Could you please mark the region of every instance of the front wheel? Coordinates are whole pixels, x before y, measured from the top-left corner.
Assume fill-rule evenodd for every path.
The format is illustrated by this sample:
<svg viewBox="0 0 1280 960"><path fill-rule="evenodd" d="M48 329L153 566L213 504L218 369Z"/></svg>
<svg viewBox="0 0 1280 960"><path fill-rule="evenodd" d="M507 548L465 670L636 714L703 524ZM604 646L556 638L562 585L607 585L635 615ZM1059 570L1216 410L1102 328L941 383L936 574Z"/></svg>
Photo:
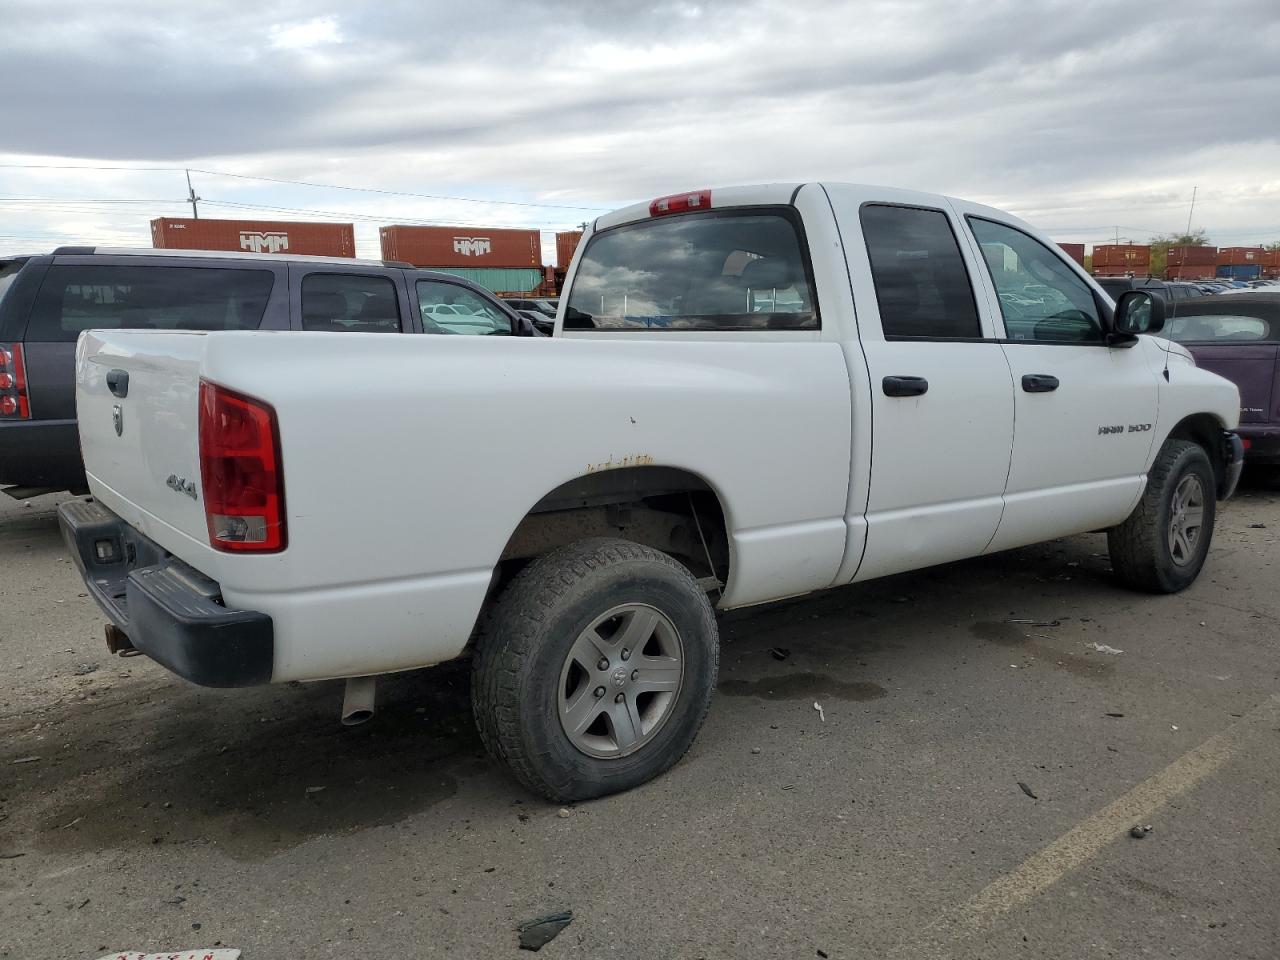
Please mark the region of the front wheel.
<svg viewBox="0 0 1280 960"><path fill-rule="evenodd" d="M1108 531L1108 545L1113 567L1120 579L1131 587L1152 593L1174 593L1186 588L1196 579L1206 559L1212 537L1215 515L1215 479L1211 463L1203 448L1189 441L1167 440L1162 446L1152 467L1142 499L1124 522Z"/></svg>
<svg viewBox="0 0 1280 960"><path fill-rule="evenodd" d="M580 541L554 551L531 564L505 590L487 620L473 662L473 709L484 745L530 789L558 802L580 800L628 789L665 772L686 752L704 721L714 689L718 663L718 634L711 605L688 570L664 553L629 541L600 538Z"/></svg>

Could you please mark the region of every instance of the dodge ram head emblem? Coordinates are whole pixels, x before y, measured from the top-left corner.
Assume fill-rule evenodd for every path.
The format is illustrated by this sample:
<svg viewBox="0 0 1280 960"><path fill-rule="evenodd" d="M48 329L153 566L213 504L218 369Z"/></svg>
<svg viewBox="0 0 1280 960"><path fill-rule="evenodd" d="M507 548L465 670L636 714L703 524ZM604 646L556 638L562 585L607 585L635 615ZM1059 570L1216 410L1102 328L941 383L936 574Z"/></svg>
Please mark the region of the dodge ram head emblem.
<svg viewBox="0 0 1280 960"><path fill-rule="evenodd" d="M627 673L624 669L616 669L611 677L613 685L620 687L626 683Z"/></svg>
<svg viewBox="0 0 1280 960"><path fill-rule="evenodd" d="M113 420L114 430L117 436L121 436L123 429L123 413L121 405L113 405Z"/></svg>

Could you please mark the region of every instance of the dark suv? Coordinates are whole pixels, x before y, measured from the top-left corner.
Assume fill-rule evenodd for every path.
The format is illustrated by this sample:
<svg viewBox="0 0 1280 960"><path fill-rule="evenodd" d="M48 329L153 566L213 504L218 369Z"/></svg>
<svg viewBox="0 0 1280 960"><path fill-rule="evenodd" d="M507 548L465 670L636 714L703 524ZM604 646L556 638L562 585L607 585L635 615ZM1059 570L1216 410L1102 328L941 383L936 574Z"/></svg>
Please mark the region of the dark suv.
<svg viewBox="0 0 1280 960"><path fill-rule="evenodd" d="M14 495L85 487L76 423L74 354L78 335L86 329L221 330L255 329L536 336L531 323L480 286L452 275L422 271L398 262L204 251L140 250L64 247L49 255L0 258L0 483Z"/></svg>
<svg viewBox="0 0 1280 960"><path fill-rule="evenodd" d="M1187 282L1165 281L1156 278L1138 277L1094 277L1096 281L1114 300L1118 300L1122 294L1131 290L1149 290L1162 297L1168 302L1175 302L1203 297L1205 293L1199 285Z"/></svg>

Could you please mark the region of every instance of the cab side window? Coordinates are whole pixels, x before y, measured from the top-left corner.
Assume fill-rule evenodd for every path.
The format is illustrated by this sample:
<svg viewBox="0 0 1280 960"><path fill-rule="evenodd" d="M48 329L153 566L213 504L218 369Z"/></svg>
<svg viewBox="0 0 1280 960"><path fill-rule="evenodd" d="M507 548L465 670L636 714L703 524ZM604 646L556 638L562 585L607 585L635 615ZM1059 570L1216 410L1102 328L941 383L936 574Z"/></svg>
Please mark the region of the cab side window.
<svg viewBox="0 0 1280 960"><path fill-rule="evenodd" d="M1069 267L1063 259L1034 238L1010 226L971 216L968 223L980 245L998 296L1008 339L1015 341L1097 344L1104 343L1104 331L1092 291L1086 282Z"/></svg>
<svg viewBox="0 0 1280 960"><path fill-rule="evenodd" d="M972 287L956 237L945 212L935 210L868 203L861 209L860 218L870 262L885 339L981 339L981 329Z"/></svg>
<svg viewBox="0 0 1280 960"><path fill-rule="evenodd" d="M430 333L477 335L512 335L512 325L507 315L473 291L459 285L441 281L418 280L416 286L424 331Z"/></svg>
<svg viewBox="0 0 1280 960"><path fill-rule="evenodd" d="M304 330L335 332L401 332L401 325L398 300L394 283L385 277L350 274L324 274L312 273L303 278L301 289L302 326Z"/></svg>

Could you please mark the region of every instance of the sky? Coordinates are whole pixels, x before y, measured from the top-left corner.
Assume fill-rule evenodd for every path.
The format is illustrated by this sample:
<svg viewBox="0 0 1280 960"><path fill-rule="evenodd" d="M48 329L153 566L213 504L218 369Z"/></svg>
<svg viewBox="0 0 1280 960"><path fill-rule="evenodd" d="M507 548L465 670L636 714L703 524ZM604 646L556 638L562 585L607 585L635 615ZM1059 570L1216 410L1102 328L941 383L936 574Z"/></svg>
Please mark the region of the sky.
<svg viewBox="0 0 1280 960"><path fill-rule="evenodd" d="M1222 246L1280 241L1280 8L1276 0L1126 2L1085 0L945 0L637 3L633 0L298 2L0 0L0 253L46 250L63 243L149 246L149 218L188 215L186 168L206 217L355 220L359 255L377 257L379 223L426 223L568 229L609 209L681 190L770 181L835 180L923 189L985 202L1023 216L1062 242L1138 241L1186 229L1194 189L1192 224Z"/></svg>

